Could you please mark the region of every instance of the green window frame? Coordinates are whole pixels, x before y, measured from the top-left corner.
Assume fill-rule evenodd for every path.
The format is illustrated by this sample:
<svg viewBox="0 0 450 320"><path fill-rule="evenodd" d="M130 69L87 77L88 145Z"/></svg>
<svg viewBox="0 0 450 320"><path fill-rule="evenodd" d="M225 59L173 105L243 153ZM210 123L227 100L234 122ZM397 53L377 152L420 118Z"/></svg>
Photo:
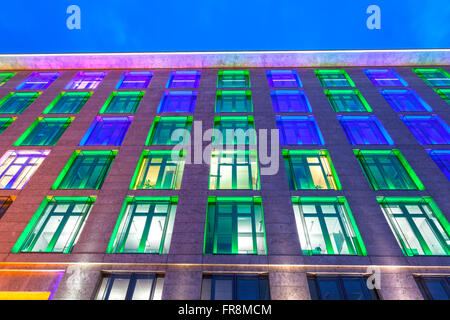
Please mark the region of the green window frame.
<svg viewBox="0 0 450 320"><path fill-rule="evenodd" d="M336 112L372 112L371 108L365 99L358 90L323 90L332 108Z"/></svg>
<svg viewBox="0 0 450 320"><path fill-rule="evenodd" d="M66 118L48 118L38 117L13 145L16 146L54 146L70 124L73 121L74 117Z"/></svg>
<svg viewBox="0 0 450 320"><path fill-rule="evenodd" d="M303 255L353 255L366 256L367 253L349 206L345 197L292 197L293 209Z"/></svg>
<svg viewBox="0 0 450 320"><path fill-rule="evenodd" d="M213 137L212 139L213 145L250 145L255 146L257 140L253 116L215 116L214 121Z"/></svg>
<svg viewBox="0 0 450 320"><path fill-rule="evenodd" d="M367 179L373 190L392 190L396 189L407 190L424 190L424 186L419 179L399 150L395 149L391 150L363 150L355 149L354 152Z"/></svg>
<svg viewBox="0 0 450 320"><path fill-rule="evenodd" d="M107 151L96 151L76 150L71 157L53 185L51 189L93 189L97 190L101 188L117 153L117 150Z"/></svg>
<svg viewBox="0 0 450 320"><path fill-rule="evenodd" d="M43 252L70 253L73 248L96 199L95 197L55 197L48 196L44 200L36 212L19 238L12 250L13 253L24 252Z"/></svg>
<svg viewBox="0 0 450 320"><path fill-rule="evenodd" d="M6 118L0 118L0 134L4 132L17 118L18 117L10 117Z"/></svg>
<svg viewBox="0 0 450 320"><path fill-rule="evenodd" d="M127 196L125 200L107 249L107 253L145 253L168 254L170 246L177 204L178 197L141 197Z"/></svg>
<svg viewBox="0 0 450 320"><path fill-rule="evenodd" d="M216 92L215 111L216 113L229 112L237 112L248 113L253 112L252 96L250 90L240 91L236 90L230 91L232 90L224 91L220 90Z"/></svg>
<svg viewBox="0 0 450 320"><path fill-rule="evenodd" d="M450 224L432 199L431 197L376 197L388 223L396 238L399 245L406 256L434 255L450 255Z"/></svg>
<svg viewBox="0 0 450 320"><path fill-rule="evenodd" d="M443 99L449 104L450 104L450 89L446 89L440 88L442 89L434 89L435 92Z"/></svg>
<svg viewBox="0 0 450 320"><path fill-rule="evenodd" d="M355 84L345 70L341 69L320 69L314 71L322 87L355 87Z"/></svg>
<svg viewBox="0 0 450 320"><path fill-rule="evenodd" d="M188 145L190 142L190 134L193 120L193 116L185 117L166 117L156 116L154 120L150 129L149 134L146 141L146 145ZM176 130L179 134L175 136L179 140L172 140L172 136Z"/></svg>
<svg viewBox="0 0 450 320"><path fill-rule="evenodd" d="M209 196L208 203L205 231L204 254L245 254L266 255L266 242L261 197L215 197Z"/></svg>
<svg viewBox="0 0 450 320"><path fill-rule="evenodd" d="M107 113L135 113L137 110L141 102L144 95L145 95L145 91L113 91L107 100L104 104L99 112L100 114Z"/></svg>
<svg viewBox="0 0 450 320"><path fill-rule="evenodd" d="M13 77L16 73L0 73L0 87L4 85L7 81Z"/></svg>
<svg viewBox="0 0 450 320"><path fill-rule="evenodd" d="M447 71L442 68L413 68L412 70L429 86L450 86L450 75Z"/></svg>
<svg viewBox="0 0 450 320"><path fill-rule="evenodd" d="M11 92L3 98L0 102L0 114L21 114L39 97L42 92Z"/></svg>
<svg viewBox="0 0 450 320"><path fill-rule="evenodd" d="M45 114L77 114L85 104L94 92L67 92L63 91L54 99L42 113Z"/></svg>
<svg viewBox="0 0 450 320"><path fill-rule="evenodd" d="M218 75L217 88L250 88L250 84L249 71L247 70L219 70Z"/></svg>

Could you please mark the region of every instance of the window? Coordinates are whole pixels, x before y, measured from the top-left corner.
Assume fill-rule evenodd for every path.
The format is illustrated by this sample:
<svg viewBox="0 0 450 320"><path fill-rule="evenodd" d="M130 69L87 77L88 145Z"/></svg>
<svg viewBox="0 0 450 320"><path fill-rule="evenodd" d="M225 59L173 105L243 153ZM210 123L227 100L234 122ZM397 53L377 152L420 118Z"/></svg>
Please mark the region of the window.
<svg viewBox="0 0 450 320"><path fill-rule="evenodd" d="M73 154L52 187L52 189L100 189L108 172L117 152L115 151L84 151L77 150Z"/></svg>
<svg viewBox="0 0 450 320"><path fill-rule="evenodd" d="M171 71L171 72L166 88L198 88L201 74L201 71Z"/></svg>
<svg viewBox="0 0 450 320"><path fill-rule="evenodd" d="M394 69L363 69L367 76L375 86L408 86L407 82L401 77L400 77Z"/></svg>
<svg viewBox="0 0 450 320"><path fill-rule="evenodd" d="M159 151L153 150L144 150L140 158L129 189L180 189L184 169L185 161L184 151L174 152L170 150Z"/></svg>
<svg viewBox="0 0 450 320"><path fill-rule="evenodd" d="M270 300L269 281L267 275L247 274L211 274L203 276L201 294L201 300Z"/></svg>
<svg viewBox="0 0 450 320"><path fill-rule="evenodd" d="M217 91L215 106L215 113L226 112L253 112L252 99L251 95L251 91L247 90L248 91Z"/></svg>
<svg viewBox="0 0 450 320"><path fill-rule="evenodd" d="M4 85L7 81L13 77L16 73L0 73L0 87Z"/></svg>
<svg viewBox="0 0 450 320"><path fill-rule="evenodd" d="M83 138L82 139L79 145L81 146L90 145L111 145L120 146L127 132L130 125L133 120L133 117L96 117Z"/></svg>
<svg viewBox="0 0 450 320"><path fill-rule="evenodd" d="M95 201L95 197L46 197L32 218L12 250L13 253L22 252L42 252L69 253L71 252Z"/></svg>
<svg viewBox="0 0 450 320"><path fill-rule="evenodd" d="M160 274L140 273L113 273L104 275L96 296L95 300L161 300L164 281L164 275Z"/></svg>
<svg viewBox="0 0 450 320"><path fill-rule="evenodd" d="M436 115L414 116L407 116L401 115L400 117L405 124L409 129L414 136L422 145L433 144L450 144L450 128L440 117Z"/></svg>
<svg viewBox="0 0 450 320"><path fill-rule="evenodd" d="M431 107L412 89L398 89L396 90L380 90L380 92L386 100L391 106L393 110L397 112L408 111L432 111Z"/></svg>
<svg viewBox="0 0 450 320"><path fill-rule="evenodd" d="M424 188L421 182L400 152L401 151L395 149L393 150L353 150L362 168L365 175L374 191L375 190L403 189L418 190L423 190Z"/></svg>
<svg viewBox="0 0 450 320"><path fill-rule="evenodd" d="M42 151L34 150L8 150L0 160L0 189L12 189L21 190L26 184L50 152L49 150Z"/></svg>
<svg viewBox="0 0 450 320"><path fill-rule="evenodd" d="M324 91L331 106L335 112L372 112L371 108L363 97L358 90L326 90Z"/></svg>
<svg viewBox="0 0 450 320"><path fill-rule="evenodd" d="M214 120L213 145L256 145L256 132L254 128L254 120L253 116L230 117L222 116L216 116Z"/></svg>
<svg viewBox="0 0 450 320"><path fill-rule="evenodd" d="M324 141L314 116L309 115L307 116L276 116L276 123L279 131L280 137L280 141L282 145L324 145Z"/></svg>
<svg viewBox="0 0 450 320"><path fill-rule="evenodd" d="M101 109L99 113L135 113L137 110L146 91L122 91L118 92L114 90Z"/></svg>
<svg viewBox="0 0 450 320"><path fill-rule="evenodd" d="M194 117L160 117L155 117L146 142L146 145L176 145L180 144L185 145L189 144L190 140L190 134L193 118Z"/></svg>
<svg viewBox="0 0 450 320"><path fill-rule="evenodd" d="M450 89L434 89L434 91L440 95L449 105L450 103Z"/></svg>
<svg viewBox="0 0 450 320"><path fill-rule="evenodd" d="M16 88L16 90L43 90L48 88L56 79L61 74L58 72L33 72L29 77Z"/></svg>
<svg viewBox="0 0 450 320"><path fill-rule="evenodd" d="M40 146L44 145L49 146L54 146L70 124L74 118L46 118L38 117L32 124L18 140L13 144L16 146Z"/></svg>
<svg viewBox="0 0 450 320"><path fill-rule="evenodd" d="M450 300L450 276L417 276L415 278L418 285L423 295L426 300Z"/></svg>
<svg viewBox="0 0 450 320"><path fill-rule="evenodd" d="M302 197L292 197L295 219L302 251L304 255L329 254L354 255L367 255L364 245L349 207L344 197L319 197L312 198Z"/></svg>
<svg viewBox="0 0 450 320"><path fill-rule="evenodd" d="M41 92L13 92L10 93L0 101L0 114L20 114L33 102L38 98Z"/></svg>
<svg viewBox="0 0 450 320"><path fill-rule="evenodd" d="M53 114L58 113L62 114L71 113L75 114L78 113L90 97L92 94L92 92L61 92L47 108L43 112L44 115L49 113Z"/></svg>
<svg viewBox="0 0 450 320"><path fill-rule="evenodd" d="M97 88L98 86L103 80L107 73L108 72L101 72L94 71L90 72L79 72L73 79L66 87L65 89L68 90L75 89L79 90L92 89L92 90Z"/></svg>
<svg viewBox="0 0 450 320"><path fill-rule="evenodd" d="M171 240L177 204L177 197L139 197L127 196L121 211L106 253L145 253L168 254Z"/></svg>
<svg viewBox="0 0 450 320"><path fill-rule="evenodd" d="M266 73L269 87L302 87L302 84L296 70L267 70Z"/></svg>
<svg viewBox="0 0 450 320"><path fill-rule="evenodd" d="M366 276L350 275L308 275L308 283L312 299L315 300L380 300L379 293L375 290L368 288Z"/></svg>
<svg viewBox="0 0 450 320"><path fill-rule="evenodd" d="M327 150L282 150L284 162L289 184L291 190L310 189L327 189L340 190L341 186Z"/></svg>
<svg viewBox="0 0 450 320"><path fill-rule="evenodd" d="M0 196L0 220L4 214L5 214L9 207L15 199L15 196Z"/></svg>
<svg viewBox="0 0 450 320"><path fill-rule="evenodd" d="M198 93L197 91L165 91L162 98L158 108L158 113L167 112L184 112L193 113L194 111Z"/></svg>
<svg viewBox="0 0 450 320"><path fill-rule="evenodd" d="M0 134L10 126L17 118L18 117L12 117L8 118L0 118Z"/></svg>
<svg viewBox="0 0 450 320"><path fill-rule="evenodd" d="M319 70L315 70L315 73L322 87L355 87L354 83L345 70L339 69L323 69Z"/></svg>
<svg viewBox="0 0 450 320"><path fill-rule="evenodd" d="M450 180L450 150L427 150L427 152L435 162L448 179Z"/></svg>
<svg viewBox="0 0 450 320"><path fill-rule="evenodd" d="M223 189L241 189L260 190L260 185L258 167L257 150L214 150L211 154L210 169L209 188L210 190Z"/></svg>
<svg viewBox="0 0 450 320"><path fill-rule="evenodd" d="M261 201L261 197L208 197L208 203L204 247L204 254L251 254L266 255L266 250L264 224Z"/></svg>
<svg viewBox="0 0 450 320"><path fill-rule="evenodd" d="M274 112L311 112L311 107L309 102L304 91L300 90L277 90L270 92Z"/></svg>
<svg viewBox="0 0 450 320"><path fill-rule="evenodd" d="M125 71L116 86L116 89L146 89L151 81L154 72L148 71Z"/></svg>
<svg viewBox="0 0 450 320"><path fill-rule="evenodd" d="M368 116L344 116L338 115L337 117L349 141L353 145L367 145L372 144L393 145L394 143L387 132L376 117L372 115Z"/></svg>
<svg viewBox="0 0 450 320"><path fill-rule="evenodd" d="M441 68L419 69L413 69L415 68L411 69L421 78L425 81L427 85L432 86L449 86L450 84L450 76L445 70Z"/></svg>
<svg viewBox="0 0 450 320"><path fill-rule="evenodd" d="M414 198L388 197L376 197L391 228L403 252L406 256L429 255L450 255L450 225L434 202L430 197Z"/></svg>
<svg viewBox="0 0 450 320"><path fill-rule="evenodd" d="M228 70L224 71L219 69L218 74L218 79L217 88L250 88L249 70Z"/></svg>

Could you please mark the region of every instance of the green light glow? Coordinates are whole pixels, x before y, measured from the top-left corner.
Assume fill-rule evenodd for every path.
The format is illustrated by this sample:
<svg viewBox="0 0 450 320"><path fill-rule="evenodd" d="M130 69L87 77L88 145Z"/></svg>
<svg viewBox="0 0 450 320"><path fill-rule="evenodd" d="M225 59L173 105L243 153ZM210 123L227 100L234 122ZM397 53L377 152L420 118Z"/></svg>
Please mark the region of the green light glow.
<svg viewBox="0 0 450 320"><path fill-rule="evenodd" d="M66 118L48 118L38 117L30 126L19 138L14 144L14 146L26 145L30 146L33 145L40 146L44 145L49 146L54 146L59 139L74 119L74 117Z"/></svg>

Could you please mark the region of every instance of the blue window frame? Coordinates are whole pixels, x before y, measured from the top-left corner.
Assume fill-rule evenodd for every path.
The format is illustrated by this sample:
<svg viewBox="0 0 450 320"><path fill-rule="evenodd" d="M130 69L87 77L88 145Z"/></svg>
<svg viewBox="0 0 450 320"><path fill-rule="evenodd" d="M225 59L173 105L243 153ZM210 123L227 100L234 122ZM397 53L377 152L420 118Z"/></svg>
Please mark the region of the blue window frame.
<svg viewBox="0 0 450 320"><path fill-rule="evenodd" d="M448 180L450 180L450 150L427 150L427 152L441 170L444 173Z"/></svg>
<svg viewBox="0 0 450 320"><path fill-rule="evenodd" d="M197 91L165 91L162 98L158 108L158 113L169 112L180 112L193 113L194 111L198 93Z"/></svg>
<svg viewBox="0 0 450 320"><path fill-rule="evenodd" d="M409 129L414 136L422 145L433 144L450 144L450 128L439 116L435 115L407 115L400 115L400 117L405 124Z"/></svg>
<svg viewBox="0 0 450 320"><path fill-rule="evenodd" d="M48 88L56 79L60 74L60 72L33 72L29 77L16 88L16 90L39 90Z"/></svg>
<svg viewBox="0 0 450 320"><path fill-rule="evenodd" d="M121 272L119 273L110 273L104 275L101 283L95 298L95 300L161 300L164 281L164 274L146 273L125 273Z"/></svg>
<svg viewBox="0 0 450 320"><path fill-rule="evenodd" d="M67 90L72 89L82 90L87 89L96 89L98 86L103 80L107 73L108 72L104 72L93 71L89 72L79 72L66 87L65 89Z"/></svg>
<svg viewBox="0 0 450 320"><path fill-rule="evenodd" d="M201 294L201 300L270 300L269 282L267 275L237 274L212 274L203 276Z"/></svg>
<svg viewBox="0 0 450 320"><path fill-rule="evenodd" d="M420 276L416 277L416 281L423 295L426 300L450 300L450 276Z"/></svg>
<svg viewBox="0 0 450 320"><path fill-rule="evenodd" d="M277 126L280 132L280 141L282 145L303 145L307 144L312 145L324 145L324 141L314 116L276 116L276 120Z"/></svg>
<svg viewBox="0 0 450 320"><path fill-rule="evenodd" d="M312 300L378 300L380 298L376 290L368 289L367 280L364 276L324 275L308 275L308 282Z"/></svg>
<svg viewBox="0 0 450 320"><path fill-rule="evenodd" d="M134 88L146 89L148 86L152 78L153 74L153 72L149 71L125 71L116 86L116 89L136 89Z"/></svg>
<svg viewBox="0 0 450 320"><path fill-rule="evenodd" d="M128 117L96 117L85 135L81 141L79 145L81 146L90 145L111 145L120 146L134 117L130 116Z"/></svg>
<svg viewBox="0 0 450 320"><path fill-rule="evenodd" d="M201 71L172 71L169 78L166 88L198 88L201 74Z"/></svg>
<svg viewBox="0 0 450 320"><path fill-rule="evenodd" d="M270 92L274 112L311 112L311 106L304 91L302 90L275 90Z"/></svg>
<svg viewBox="0 0 450 320"><path fill-rule="evenodd" d="M394 89L390 90L380 90L380 92L386 100L391 106L393 110L397 112L414 111L432 111L432 109L414 90L410 89Z"/></svg>
<svg viewBox="0 0 450 320"><path fill-rule="evenodd" d="M269 87L302 87L302 84L296 70L267 70L266 73Z"/></svg>
<svg viewBox="0 0 450 320"><path fill-rule="evenodd" d="M407 82L400 76L397 73L394 69L364 69L364 71L367 76L375 86L408 86Z"/></svg>
<svg viewBox="0 0 450 320"><path fill-rule="evenodd" d="M338 115L337 117L349 141L353 145L378 144L393 145L394 143L390 136L379 121L376 116L372 115L366 116L344 116Z"/></svg>

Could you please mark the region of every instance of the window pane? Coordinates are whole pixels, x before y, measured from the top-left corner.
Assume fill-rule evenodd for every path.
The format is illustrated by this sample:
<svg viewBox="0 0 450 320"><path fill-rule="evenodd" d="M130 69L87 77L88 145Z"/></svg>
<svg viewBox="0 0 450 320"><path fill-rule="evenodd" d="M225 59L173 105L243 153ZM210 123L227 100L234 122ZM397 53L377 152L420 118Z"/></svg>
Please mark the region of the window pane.
<svg viewBox="0 0 450 320"><path fill-rule="evenodd" d="M125 299L127 292L130 279L114 278L113 282L109 295L108 300L125 300Z"/></svg>
<svg viewBox="0 0 450 320"><path fill-rule="evenodd" d="M96 117L85 135L82 139L79 145L83 146L86 145L111 145L120 146L127 132L130 125L133 120L133 117Z"/></svg>
<svg viewBox="0 0 450 320"><path fill-rule="evenodd" d="M271 98L273 106L274 112L311 112L311 107L309 102L304 91L297 90L293 91L289 90L278 90L274 91L271 91Z"/></svg>
<svg viewBox="0 0 450 320"><path fill-rule="evenodd" d="M150 300L154 279L152 278L137 278L136 281L132 297L132 300Z"/></svg>

